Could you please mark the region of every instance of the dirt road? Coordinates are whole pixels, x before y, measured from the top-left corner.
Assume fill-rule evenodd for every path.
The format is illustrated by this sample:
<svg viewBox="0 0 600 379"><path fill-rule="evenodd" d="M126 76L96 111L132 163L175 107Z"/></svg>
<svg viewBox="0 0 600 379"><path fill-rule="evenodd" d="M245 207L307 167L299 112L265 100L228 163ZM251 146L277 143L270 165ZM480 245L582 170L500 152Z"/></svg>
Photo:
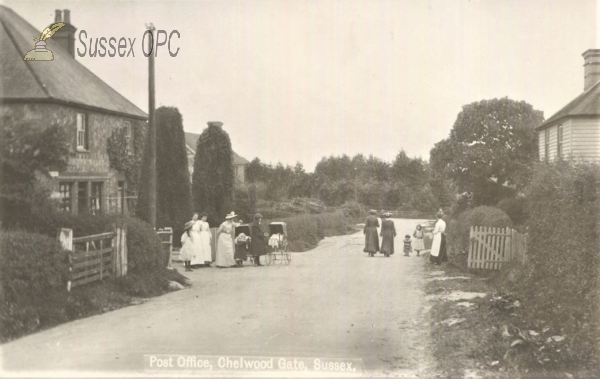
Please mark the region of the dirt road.
<svg viewBox="0 0 600 379"><path fill-rule="evenodd" d="M3 370L24 372L45 371L77 372L79 377L82 371L140 375L144 373L143 354L168 354L352 358L362 359L366 375L412 377L425 374L429 367L427 323L423 316L425 303L423 291L423 258L401 256L402 236L413 231L418 220L397 220L396 254L389 259L379 255L371 259L362 251L364 238L362 232L353 235L327 238L313 251L294 254L291 266L245 267L241 269L198 269L188 275L194 287L149 300L144 303L62 325L1 346Z"/></svg>

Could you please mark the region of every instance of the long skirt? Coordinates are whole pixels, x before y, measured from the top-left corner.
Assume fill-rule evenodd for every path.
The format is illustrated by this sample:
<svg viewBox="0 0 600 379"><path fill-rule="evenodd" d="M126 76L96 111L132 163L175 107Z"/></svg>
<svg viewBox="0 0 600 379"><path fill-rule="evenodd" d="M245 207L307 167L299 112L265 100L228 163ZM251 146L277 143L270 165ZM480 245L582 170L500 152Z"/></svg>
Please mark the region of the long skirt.
<svg viewBox="0 0 600 379"><path fill-rule="evenodd" d="M212 262L211 250L210 243L210 235L206 232L196 232L192 231L190 234L192 238L192 248L194 252L194 257L191 261L191 265L204 264L207 262Z"/></svg>
<svg viewBox="0 0 600 379"><path fill-rule="evenodd" d="M446 238L444 233L441 233L439 239L439 249L436 245L435 239L439 236L437 234L434 238L434 244L432 248L430 256L430 260L432 263L439 264L443 262L447 262L448 260L446 249ZM434 247L437 249L434 251ZM436 253L436 255L433 254Z"/></svg>
<svg viewBox="0 0 600 379"><path fill-rule="evenodd" d="M393 255L394 253L394 237L393 233L389 232L384 232L382 237L381 248L381 252L382 254L386 254Z"/></svg>
<svg viewBox="0 0 600 379"><path fill-rule="evenodd" d="M379 238L378 234L377 229L376 227L369 227L366 229L365 238L365 247L362 252L371 253L376 253L380 250L379 247Z"/></svg>
<svg viewBox="0 0 600 379"><path fill-rule="evenodd" d="M234 257L234 245L233 240L230 234L225 233L221 233L218 240L216 258L215 265L219 267L230 267L236 265Z"/></svg>

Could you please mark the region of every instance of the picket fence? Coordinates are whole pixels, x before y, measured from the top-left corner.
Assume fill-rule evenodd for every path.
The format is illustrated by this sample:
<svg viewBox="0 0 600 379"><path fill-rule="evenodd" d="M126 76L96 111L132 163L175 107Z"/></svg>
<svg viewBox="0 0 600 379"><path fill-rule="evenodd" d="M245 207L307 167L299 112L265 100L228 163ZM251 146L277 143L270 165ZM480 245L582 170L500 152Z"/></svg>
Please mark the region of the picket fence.
<svg viewBox="0 0 600 379"><path fill-rule="evenodd" d="M528 234L522 234L510 228L504 228L482 227L473 226L470 230L470 235L468 259L468 268L499 270L504 262L513 261L523 263L526 261L526 257Z"/></svg>
<svg viewBox="0 0 600 379"><path fill-rule="evenodd" d="M70 276L67 285L68 292L75 287L92 282L111 276L117 277L126 275L127 271L127 245L126 241L127 227L128 226L124 225L119 227L113 226L113 231L99 234L74 238L72 229L64 228L60 230L58 238L64 249L69 251L69 271Z"/></svg>

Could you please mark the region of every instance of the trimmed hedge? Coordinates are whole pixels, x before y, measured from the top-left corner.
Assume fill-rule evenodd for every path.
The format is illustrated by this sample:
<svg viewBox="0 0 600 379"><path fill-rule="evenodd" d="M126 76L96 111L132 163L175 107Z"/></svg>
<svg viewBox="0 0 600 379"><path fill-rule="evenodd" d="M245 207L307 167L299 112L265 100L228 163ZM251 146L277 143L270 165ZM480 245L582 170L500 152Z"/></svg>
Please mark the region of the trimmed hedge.
<svg viewBox="0 0 600 379"><path fill-rule="evenodd" d="M455 219L450 220L447 232L448 243L453 253L458 254L468 252L469 245L470 229L473 226L495 227L499 228L512 227L513 223L508 215L500 209L488 206L480 206L463 212Z"/></svg>
<svg viewBox="0 0 600 379"><path fill-rule="evenodd" d="M3 334L0 339L4 340L4 335L10 335L21 329L30 333L54 317L53 313L65 311L56 309L51 306L57 294L66 292L68 277L69 264L68 253L62 249L57 239L38 234L18 231L0 231L0 288L1 316Z"/></svg>

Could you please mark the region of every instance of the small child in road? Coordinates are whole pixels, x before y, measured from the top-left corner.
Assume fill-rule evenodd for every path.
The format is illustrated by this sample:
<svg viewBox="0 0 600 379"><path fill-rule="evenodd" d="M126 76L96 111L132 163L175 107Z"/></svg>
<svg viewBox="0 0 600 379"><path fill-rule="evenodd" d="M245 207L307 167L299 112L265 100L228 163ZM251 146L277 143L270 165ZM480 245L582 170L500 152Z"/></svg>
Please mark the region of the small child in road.
<svg viewBox="0 0 600 379"><path fill-rule="evenodd" d="M405 256L409 256L410 251L411 253L412 245L412 241L410 237L411 236L407 234L406 236L405 234L405 239L403 240L404 244L404 254Z"/></svg>
<svg viewBox="0 0 600 379"><path fill-rule="evenodd" d="M193 271L191 268L191 261L194 257L192 249L192 243L191 238L190 231L194 224L191 220L185 224L184 228L184 232L181 239L182 246L180 252L180 258L184 263L185 271Z"/></svg>

